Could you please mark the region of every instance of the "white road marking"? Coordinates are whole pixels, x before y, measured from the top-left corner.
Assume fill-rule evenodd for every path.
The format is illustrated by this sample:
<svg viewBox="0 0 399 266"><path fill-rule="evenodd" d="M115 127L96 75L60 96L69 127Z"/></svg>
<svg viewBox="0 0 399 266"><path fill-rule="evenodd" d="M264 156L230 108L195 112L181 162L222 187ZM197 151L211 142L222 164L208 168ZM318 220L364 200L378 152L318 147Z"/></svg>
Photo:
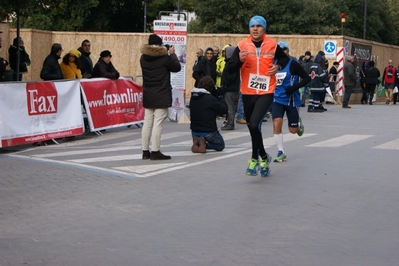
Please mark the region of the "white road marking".
<svg viewBox="0 0 399 266"><path fill-rule="evenodd" d="M160 163L155 164L151 164L130 166L118 167L113 167L113 169L116 169L121 171L126 172L137 174L144 174L149 173L149 172L163 169L167 169L173 167L189 163L187 162L180 162L178 163L168 163L158 164Z"/></svg>
<svg viewBox="0 0 399 266"><path fill-rule="evenodd" d="M340 147L346 145L372 137L374 135L355 135L348 134L333 138L332 138L328 140L315 143L306 146L309 147Z"/></svg>
<svg viewBox="0 0 399 266"><path fill-rule="evenodd" d="M283 137L284 143L287 142L298 140L299 140L302 138L312 137L313 136L318 134L314 133L303 133L305 134L300 137L298 135L289 133L285 133L287 134L283 134ZM275 141L274 137L270 137L268 138L264 138L263 141L265 148L273 146L276 144ZM251 147L252 143L251 142L248 142L237 145L237 146L242 147Z"/></svg>
<svg viewBox="0 0 399 266"><path fill-rule="evenodd" d="M375 149L386 149L395 150L399 150L399 139L395 139L397 140L390 141L380 145L373 147Z"/></svg>
<svg viewBox="0 0 399 266"><path fill-rule="evenodd" d="M93 157L88 158L78 159L67 160L67 161L77 163L90 163L103 162L118 161L133 160L137 160L142 159L142 154L140 153L138 154L132 154L111 156ZM172 158L175 157L200 156L202 154L194 153L190 152L192 151L187 150L185 151L165 152L165 154L170 155ZM234 152L238 150L241 150L243 148L227 148L220 152L213 152L213 151L206 153L209 154L218 154L229 153Z"/></svg>
<svg viewBox="0 0 399 266"><path fill-rule="evenodd" d="M77 151L70 151L53 153L41 154L35 155L35 157L39 157L43 158L60 156L79 155L106 152L118 151L136 149L141 149L141 146L134 146L137 145L141 145L141 138L135 140L124 142L117 143L118 146L114 146L109 148L95 149L89 149ZM163 141L164 140L187 135L187 133L179 132L175 132L177 133L170 133L163 135L162 136Z"/></svg>
<svg viewBox="0 0 399 266"><path fill-rule="evenodd" d="M229 133L225 133L223 132L220 134L224 137L223 138L225 141L239 138L247 136L251 136L249 134L249 132L239 132L229 131ZM179 146L183 146L192 145L191 132L188 138L191 140L183 141L178 143L174 143L165 145L161 145L162 147Z"/></svg>
<svg viewBox="0 0 399 266"><path fill-rule="evenodd" d="M156 175L160 175L169 172L185 168L199 165L211 163L216 161L221 160L239 155L246 153L248 153L248 149L241 149L243 150L232 153L227 154L223 156L214 157L204 160L196 161L196 162L179 165L178 165L174 167L165 168L151 172L145 173L146 174L142 174L135 172L130 173L138 177L147 177ZM116 167L112 168L115 169L125 171L129 171L133 170L134 171L136 169L129 168L129 170L125 167Z"/></svg>

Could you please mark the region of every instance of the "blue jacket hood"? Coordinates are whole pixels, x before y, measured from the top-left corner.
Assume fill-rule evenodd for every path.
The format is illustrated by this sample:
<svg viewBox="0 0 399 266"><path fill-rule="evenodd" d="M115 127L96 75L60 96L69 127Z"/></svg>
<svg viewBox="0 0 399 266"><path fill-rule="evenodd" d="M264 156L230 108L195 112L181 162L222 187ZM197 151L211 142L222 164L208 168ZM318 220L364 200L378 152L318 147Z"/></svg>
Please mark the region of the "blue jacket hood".
<svg viewBox="0 0 399 266"><path fill-rule="evenodd" d="M322 53L321 55L320 53L316 55L314 62L317 63L321 64L323 60L322 57Z"/></svg>

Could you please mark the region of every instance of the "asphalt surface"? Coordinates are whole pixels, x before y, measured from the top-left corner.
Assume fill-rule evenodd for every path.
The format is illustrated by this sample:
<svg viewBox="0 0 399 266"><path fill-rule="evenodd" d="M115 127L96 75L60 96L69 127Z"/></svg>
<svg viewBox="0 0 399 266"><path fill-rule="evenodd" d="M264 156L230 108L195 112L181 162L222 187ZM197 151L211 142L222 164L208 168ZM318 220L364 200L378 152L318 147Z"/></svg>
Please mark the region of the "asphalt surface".
<svg viewBox="0 0 399 266"><path fill-rule="evenodd" d="M66 140L58 145L37 146L27 145L0 149L0 265L136 265L140 266L231 265L399 265L399 145L398 106L380 103L373 105L352 105L352 109L342 109L330 104L326 113L307 113L305 108L300 109L305 128L303 137L288 134L287 121L283 121L284 148L288 157L285 163L271 163L271 175L266 178L245 176L245 170L251 153L249 133L245 125L237 125L234 131L222 131L227 144L224 151L192 155L189 125L165 121L161 151L172 156L172 161L141 161L140 135L142 130L138 127L110 129L101 136L90 134ZM269 119L262 127L267 151L274 157L277 153L272 134L272 124Z"/></svg>

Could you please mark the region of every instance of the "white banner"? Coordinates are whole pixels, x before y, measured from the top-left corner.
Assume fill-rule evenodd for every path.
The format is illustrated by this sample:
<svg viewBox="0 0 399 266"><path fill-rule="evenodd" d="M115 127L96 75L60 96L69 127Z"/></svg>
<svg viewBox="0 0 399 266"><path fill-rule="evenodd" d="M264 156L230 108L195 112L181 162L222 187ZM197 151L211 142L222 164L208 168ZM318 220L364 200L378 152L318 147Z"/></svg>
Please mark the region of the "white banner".
<svg viewBox="0 0 399 266"><path fill-rule="evenodd" d="M84 132L84 126L80 100L80 85L79 80L71 80L67 81L59 81L6 83L0 83L0 147L5 147L31 143L83 134Z"/></svg>

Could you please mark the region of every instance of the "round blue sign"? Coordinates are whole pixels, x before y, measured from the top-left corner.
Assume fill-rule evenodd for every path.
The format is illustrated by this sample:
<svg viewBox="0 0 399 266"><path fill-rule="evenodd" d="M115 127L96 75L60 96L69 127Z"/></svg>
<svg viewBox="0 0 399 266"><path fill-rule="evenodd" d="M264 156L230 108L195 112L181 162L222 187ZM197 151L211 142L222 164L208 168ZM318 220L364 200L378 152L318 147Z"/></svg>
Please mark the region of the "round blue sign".
<svg viewBox="0 0 399 266"><path fill-rule="evenodd" d="M333 53L335 51L336 47L334 43L332 42L326 42L324 46L324 51L325 49L326 53Z"/></svg>

